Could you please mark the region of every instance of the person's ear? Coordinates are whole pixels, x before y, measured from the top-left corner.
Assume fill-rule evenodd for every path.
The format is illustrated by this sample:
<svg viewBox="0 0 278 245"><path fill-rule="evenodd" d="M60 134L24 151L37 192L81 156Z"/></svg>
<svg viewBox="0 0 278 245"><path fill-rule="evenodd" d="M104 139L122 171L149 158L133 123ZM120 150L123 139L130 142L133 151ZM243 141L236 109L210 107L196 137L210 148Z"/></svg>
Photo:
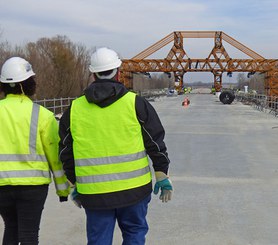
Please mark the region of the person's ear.
<svg viewBox="0 0 278 245"><path fill-rule="evenodd" d="M117 72L115 76L116 81L119 81L120 79L120 71L121 70L117 69Z"/></svg>

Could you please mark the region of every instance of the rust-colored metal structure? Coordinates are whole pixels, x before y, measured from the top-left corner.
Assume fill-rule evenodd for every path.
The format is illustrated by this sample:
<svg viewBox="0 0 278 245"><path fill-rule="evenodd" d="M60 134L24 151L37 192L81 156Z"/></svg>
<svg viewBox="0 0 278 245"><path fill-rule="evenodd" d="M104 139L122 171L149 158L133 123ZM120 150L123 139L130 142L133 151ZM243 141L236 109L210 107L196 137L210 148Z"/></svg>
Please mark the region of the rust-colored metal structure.
<svg viewBox="0 0 278 245"><path fill-rule="evenodd" d="M247 47L228 35L221 31L175 31L165 37L151 46L130 59L123 59L123 63L121 69L121 79L127 87L132 88L132 72L173 72L176 79L180 84L181 87L183 83L183 75L187 72L212 72L214 76L214 85L216 91L220 91L222 86L222 74L225 72L246 72L253 73L257 72L266 74L265 85L266 94L270 96L278 96L278 59L267 59ZM207 58L201 59L196 59L188 57L183 44L184 38L214 38L214 46ZM250 57L249 59L231 59L224 47L223 40ZM147 59L147 57L151 55L173 41L173 45L165 59Z"/></svg>

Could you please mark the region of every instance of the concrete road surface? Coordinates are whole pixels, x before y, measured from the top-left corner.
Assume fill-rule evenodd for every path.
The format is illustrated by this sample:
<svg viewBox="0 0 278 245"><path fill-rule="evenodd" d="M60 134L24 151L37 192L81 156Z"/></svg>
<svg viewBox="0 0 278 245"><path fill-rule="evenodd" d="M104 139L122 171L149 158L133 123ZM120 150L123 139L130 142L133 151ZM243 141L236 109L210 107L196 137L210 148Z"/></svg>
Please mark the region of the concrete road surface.
<svg viewBox="0 0 278 245"><path fill-rule="evenodd" d="M170 175L175 189L172 201L166 204L160 202L157 196L153 196L149 209L148 220L150 228L146 244L153 245L278 245L278 149L278 119L268 113L260 112L249 106L234 101L231 105L225 105L218 101L217 96L206 94L189 94L191 102L187 108L181 106L184 96L160 98L151 103L156 109L166 130L166 141L171 161ZM71 201L64 203L59 203L52 186L43 213L40 235L40 245L86 245L85 218L84 210L76 208ZM115 233L114 245L121 244L121 235L117 227ZM0 226L3 231L3 221Z"/></svg>

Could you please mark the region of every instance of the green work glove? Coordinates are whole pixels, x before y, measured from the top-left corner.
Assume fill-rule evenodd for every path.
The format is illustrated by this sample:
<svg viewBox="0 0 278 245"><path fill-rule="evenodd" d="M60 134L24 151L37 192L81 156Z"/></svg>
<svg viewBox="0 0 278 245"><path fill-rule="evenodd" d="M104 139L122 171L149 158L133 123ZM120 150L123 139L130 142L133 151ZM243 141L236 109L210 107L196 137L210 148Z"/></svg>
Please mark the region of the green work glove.
<svg viewBox="0 0 278 245"><path fill-rule="evenodd" d="M172 184L168 177L165 173L159 171L155 172L156 180L156 182L154 188L154 194L158 194L159 190L160 189L161 189L161 193L159 199L163 201L161 202L167 202L171 200L171 199L173 188Z"/></svg>
<svg viewBox="0 0 278 245"><path fill-rule="evenodd" d="M76 206L80 208L82 207L81 202L79 198L79 192L78 194L77 190L76 187L72 188L71 195L70 193L71 199Z"/></svg>

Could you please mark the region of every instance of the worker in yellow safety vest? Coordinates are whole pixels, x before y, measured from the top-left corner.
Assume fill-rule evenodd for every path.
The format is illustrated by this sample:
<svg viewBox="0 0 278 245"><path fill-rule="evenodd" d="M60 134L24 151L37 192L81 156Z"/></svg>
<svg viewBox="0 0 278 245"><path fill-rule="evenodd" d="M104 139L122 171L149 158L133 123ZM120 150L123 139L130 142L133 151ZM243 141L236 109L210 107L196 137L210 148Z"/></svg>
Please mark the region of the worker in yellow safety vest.
<svg viewBox="0 0 278 245"><path fill-rule="evenodd" d="M132 92L128 91L124 85L119 82L119 69L122 62L114 50L103 47L96 50L92 55L89 70L94 81L85 90L82 96L73 101L71 106L63 115L60 121L60 155L65 172L69 180L75 187L72 193L72 197L77 205L85 209L87 220L87 235L88 245L111 245L116 220L122 232L123 244L136 244L141 245L145 244L145 239L148 229L148 225L146 219L148 204L151 198L152 188L152 177L147 155L151 158L155 172L156 182L154 188L154 195L160 191L160 199L164 202L170 201L173 188L168 176L169 159L164 141L164 129L155 110L148 101Z"/></svg>
<svg viewBox="0 0 278 245"><path fill-rule="evenodd" d="M36 83L34 77L35 75L29 62L22 58L18 57L12 57L5 61L2 67L0 80L1 90L6 97L0 101L0 117L1 119L0 130L0 214L3 219L5 227L3 239L3 244L38 244L38 236L41 217L42 212L47 195L52 173L56 188L56 192L59 197L61 202L66 201L69 194L69 185L58 157L58 125L53 113L41 106L32 102L29 97L35 94Z"/></svg>

